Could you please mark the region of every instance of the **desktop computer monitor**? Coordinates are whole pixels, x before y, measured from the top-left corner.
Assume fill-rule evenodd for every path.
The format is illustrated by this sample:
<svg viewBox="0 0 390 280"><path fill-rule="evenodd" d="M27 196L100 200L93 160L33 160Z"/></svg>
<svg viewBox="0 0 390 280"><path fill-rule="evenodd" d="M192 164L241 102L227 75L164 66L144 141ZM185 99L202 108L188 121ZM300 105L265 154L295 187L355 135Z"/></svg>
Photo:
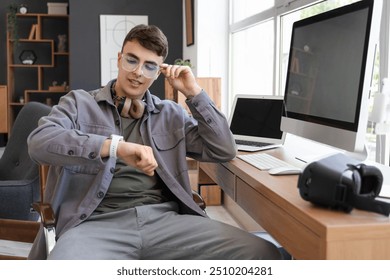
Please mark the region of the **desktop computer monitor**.
<svg viewBox="0 0 390 280"><path fill-rule="evenodd" d="M368 117L368 106L376 46L379 39L380 20L382 7L382 1L376 0L364 0L311 17L295 22L293 26L285 91L284 95L285 111L281 121L281 130L298 136L332 146L353 153L363 153L365 146L365 139Z"/></svg>

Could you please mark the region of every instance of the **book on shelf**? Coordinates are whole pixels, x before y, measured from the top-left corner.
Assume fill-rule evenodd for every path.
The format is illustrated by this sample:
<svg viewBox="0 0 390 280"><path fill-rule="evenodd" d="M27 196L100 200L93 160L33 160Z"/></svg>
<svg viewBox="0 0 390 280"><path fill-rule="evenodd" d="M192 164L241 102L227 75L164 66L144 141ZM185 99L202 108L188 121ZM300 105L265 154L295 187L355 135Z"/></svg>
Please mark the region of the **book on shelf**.
<svg viewBox="0 0 390 280"><path fill-rule="evenodd" d="M36 39L37 35L36 37L37 33L37 29L38 25L37 24L33 24L30 31L28 39L31 40L32 40Z"/></svg>

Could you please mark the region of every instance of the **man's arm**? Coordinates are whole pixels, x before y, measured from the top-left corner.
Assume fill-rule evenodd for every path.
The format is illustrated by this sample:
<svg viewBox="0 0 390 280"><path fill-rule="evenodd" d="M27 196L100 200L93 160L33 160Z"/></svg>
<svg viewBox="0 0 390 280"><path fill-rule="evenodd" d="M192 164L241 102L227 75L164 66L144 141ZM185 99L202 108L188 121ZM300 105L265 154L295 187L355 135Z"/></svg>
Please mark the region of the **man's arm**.
<svg viewBox="0 0 390 280"><path fill-rule="evenodd" d="M207 95L197 83L190 67L186 66L162 64L161 71L166 77L171 86L182 93L187 99L187 103L194 117L198 122L197 126L187 129L187 141L191 143L191 147L187 151L190 156L198 160L215 161L226 161L235 157L236 153L236 147L226 119L220 111L211 104L213 103L206 95Z"/></svg>

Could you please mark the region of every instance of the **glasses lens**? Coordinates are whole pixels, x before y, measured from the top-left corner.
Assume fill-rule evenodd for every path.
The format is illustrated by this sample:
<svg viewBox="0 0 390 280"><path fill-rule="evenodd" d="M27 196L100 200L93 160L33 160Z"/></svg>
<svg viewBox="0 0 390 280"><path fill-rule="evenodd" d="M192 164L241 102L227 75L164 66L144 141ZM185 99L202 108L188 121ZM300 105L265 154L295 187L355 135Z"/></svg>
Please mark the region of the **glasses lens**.
<svg viewBox="0 0 390 280"><path fill-rule="evenodd" d="M121 64L123 69L129 72L132 72L136 70L139 65L139 61L136 59L130 56L124 54L123 56L122 54L122 59ZM158 66L152 63L145 63L144 65L143 63L141 70L142 70L142 74L147 78L154 78L157 74L159 70Z"/></svg>
<svg viewBox="0 0 390 280"><path fill-rule="evenodd" d="M134 71L138 66L139 64L138 60L127 55L122 55L122 59L121 64L123 69L130 72Z"/></svg>
<svg viewBox="0 0 390 280"><path fill-rule="evenodd" d="M151 63L145 63L142 67L142 71L144 76L148 78L154 78L156 76L159 69L160 68L156 65Z"/></svg>

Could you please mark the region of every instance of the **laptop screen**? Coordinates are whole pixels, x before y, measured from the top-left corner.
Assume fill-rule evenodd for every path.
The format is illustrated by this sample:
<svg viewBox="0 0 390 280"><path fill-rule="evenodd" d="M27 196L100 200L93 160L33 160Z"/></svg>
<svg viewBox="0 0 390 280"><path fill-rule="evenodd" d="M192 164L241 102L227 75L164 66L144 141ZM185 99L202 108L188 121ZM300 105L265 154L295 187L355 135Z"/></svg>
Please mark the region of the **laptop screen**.
<svg viewBox="0 0 390 280"><path fill-rule="evenodd" d="M233 108L230 119L230 128L236 139L244 140L268 142L269 143L281 143L284 139L284 134L280 129L281 118L283 110L283 98L276 96L249 96L237 95L234 101Z"/></svg>

